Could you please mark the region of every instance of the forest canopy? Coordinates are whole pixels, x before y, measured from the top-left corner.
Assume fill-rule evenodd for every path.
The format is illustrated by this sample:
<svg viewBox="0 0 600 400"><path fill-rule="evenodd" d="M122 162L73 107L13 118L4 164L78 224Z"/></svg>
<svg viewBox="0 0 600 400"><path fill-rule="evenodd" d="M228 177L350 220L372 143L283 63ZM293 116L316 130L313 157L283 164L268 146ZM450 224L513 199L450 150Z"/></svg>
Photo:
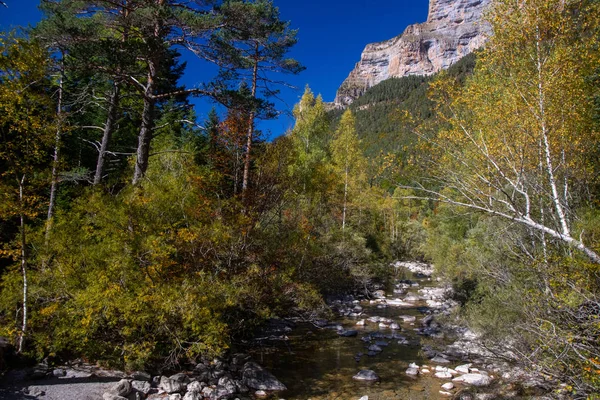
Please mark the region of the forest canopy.
<svg viewBox="0 0 600 400"><path fill-rule="evenodd" d="M485 47L435 76L394 78L373 87L346 110L334 110L308 87L293 110L294 128L272 141L262 140L257 121L276 117L277 86L305 68L290 55L298 35L271 0L190 1L158 0L42 0L43 21L25 32L3 32L0 42L0 334L10 339L19 353L33 359L70 359L78 357L129 370L184 364L207 355L222 354L271 317L310 321L329 314L325 299L330 294L359 293L369 296L373 283L386 283L392 260L419 260L434 263L437 273L452 283L461 306L457 313L461 323L479 332L488 343L502 344L522 366L533 366L565 383L571 392L583 398L600 389L600 312L599 113L599 4L594 1L533 0L526 2L496 0L487 17L493 33ZM213 65L218 72L193 88L181 84L182 74L192 66L182 62L182 53ZM196 116L191 97L203 96L216 104L205 120Z"/></svg>

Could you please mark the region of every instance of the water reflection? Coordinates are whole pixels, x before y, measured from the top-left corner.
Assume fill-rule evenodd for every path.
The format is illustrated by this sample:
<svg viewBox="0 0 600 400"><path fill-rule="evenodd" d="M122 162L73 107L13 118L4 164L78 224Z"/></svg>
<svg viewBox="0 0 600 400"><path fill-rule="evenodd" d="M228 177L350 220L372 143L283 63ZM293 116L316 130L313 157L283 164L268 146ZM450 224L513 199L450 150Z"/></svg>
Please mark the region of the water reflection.
<svg viewBox="0 0 600 400"><path fill-rule="evenodd" d="M386 328L380 328L375 322L364 326L356 326L357 318L340 318L334 322L359 332L358 337L340 337L334 330L317 328L309 324L301 325L288 334L289 341L266 345L253 351L254 358L271 371L288 387L288 391L279 393L277 398L284 398L288 400L356 399L368 394L370 400L385 399L438 399L441 381L429 377L411 378L404 373L410 363L426 364L427 360L419 354L419 337L414 331L422 314L419 310L424 304L416 301L413 307L397 307L377 308L375 304L363 303L364 312L360 319L376 316L390 318L401 325L402 330L396 332ZM367 356L368 343L363 342L360 338L368 335L377 336L376 340L386 342L381 344L383 351L374 356ZM380 381L373 383L355 381L351 378L361 369L371 369L380 376ZM401 322L400 315L411 315L418 316L416 325ZM398 344L397 334L407 337L412 345ZM426 278L411 276L412 280L431 286ZM391 287L386 293L393 298L397 297ZM409 289L408 294L416 294L419 287Z"/></svg>

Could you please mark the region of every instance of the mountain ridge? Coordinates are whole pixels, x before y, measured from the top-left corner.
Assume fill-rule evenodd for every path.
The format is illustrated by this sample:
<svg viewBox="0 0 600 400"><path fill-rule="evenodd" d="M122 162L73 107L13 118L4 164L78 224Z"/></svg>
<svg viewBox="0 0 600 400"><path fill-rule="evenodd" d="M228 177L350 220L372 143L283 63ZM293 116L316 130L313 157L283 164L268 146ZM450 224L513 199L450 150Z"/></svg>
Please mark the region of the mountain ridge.
<svg viewBox="0 0 600 400"><path fill-rule="evenodd" d="M482 20L483 13L493 0L430 0L427 22L409 25L401 35L385 41L368 44L362 53L360 60L341 85L331 106L335 108L345 108L362 95L371 87L389 78L397 78L414 75L428 76L448 68L462 58L483 46L489 34L489 28Z"/></svg>

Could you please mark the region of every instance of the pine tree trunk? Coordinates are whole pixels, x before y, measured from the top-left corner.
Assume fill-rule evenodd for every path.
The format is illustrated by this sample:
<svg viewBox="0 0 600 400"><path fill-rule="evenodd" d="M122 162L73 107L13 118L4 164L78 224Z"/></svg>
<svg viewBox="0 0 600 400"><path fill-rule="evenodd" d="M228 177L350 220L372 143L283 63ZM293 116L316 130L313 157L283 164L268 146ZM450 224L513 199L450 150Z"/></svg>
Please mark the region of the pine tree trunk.
<svg viewBox="0 0 600 400"><path fill-rule="evenodd" d="M244 196L248 188L249 180L249 173L251 161L251 151L254 133L254 126L255 112L251 111L249 117L249 123L247 136L247 140L244 164L244 169L242 185L242 195ZM255 55L253 72L252 81L252 99L256 98L257 87L258 71L258 49L259 45L256 42L255 49Z"/></svg>
<svg viewBox="0 0 600 400"><path fill-rule="evenodd" d="M144 104L142 116L142 123L138 138L137 156L132 184L137 185L144 176L148 168L150 147L154 125L155 100L153 98L155 82L158 67L152 62L150 62L149 67L148 82L146 86L144 98Z"/></svg>
<svg viewBox="0 0 600 400"><path fill-rule="evenodd" d="M96 185L100 184L103 174L105 158L109 143L112 137L117 116L117 111L120 99L120 90L119 85L115 82L109 99L108 112L106 121L104 127L102 140L97 162L96 170L93 184Z"/></svg>

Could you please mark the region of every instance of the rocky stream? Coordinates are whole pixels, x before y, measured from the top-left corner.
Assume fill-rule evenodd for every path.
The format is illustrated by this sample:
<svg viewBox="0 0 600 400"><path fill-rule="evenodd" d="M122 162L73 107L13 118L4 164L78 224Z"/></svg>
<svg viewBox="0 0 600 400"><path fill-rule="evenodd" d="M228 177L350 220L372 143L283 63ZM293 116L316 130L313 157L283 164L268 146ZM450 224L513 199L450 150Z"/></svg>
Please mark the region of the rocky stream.
<svg viewBox="0 0 600 400"><path fill-rule="evenodd" d="M453 398L466 400L520 397L524 388L536 396L544 383L500 360L478 343L477 336L468 330L450 325L452 310L458 305L451 299L449 286L432 277L433 269L428 265L417 263L394 263L396 278L391 286L375 291L370 298L356 298L352 296L330 300L330 306L338 317L331 321L320 320L309 323L299 323L277 320L272 322L267 336L258 338L247 344L247 348L225 359L204 360L190 370L167 376L153 376L144 372L128 374L117 371L108 371L83 363L75 363L59 368L50 368L44 363L29 371L13 371L5 375L0 386L0 399L92 400L155 399L181 400L262 398L296 400L352 399L359 400L408 399L412 400Z"/></svg>

